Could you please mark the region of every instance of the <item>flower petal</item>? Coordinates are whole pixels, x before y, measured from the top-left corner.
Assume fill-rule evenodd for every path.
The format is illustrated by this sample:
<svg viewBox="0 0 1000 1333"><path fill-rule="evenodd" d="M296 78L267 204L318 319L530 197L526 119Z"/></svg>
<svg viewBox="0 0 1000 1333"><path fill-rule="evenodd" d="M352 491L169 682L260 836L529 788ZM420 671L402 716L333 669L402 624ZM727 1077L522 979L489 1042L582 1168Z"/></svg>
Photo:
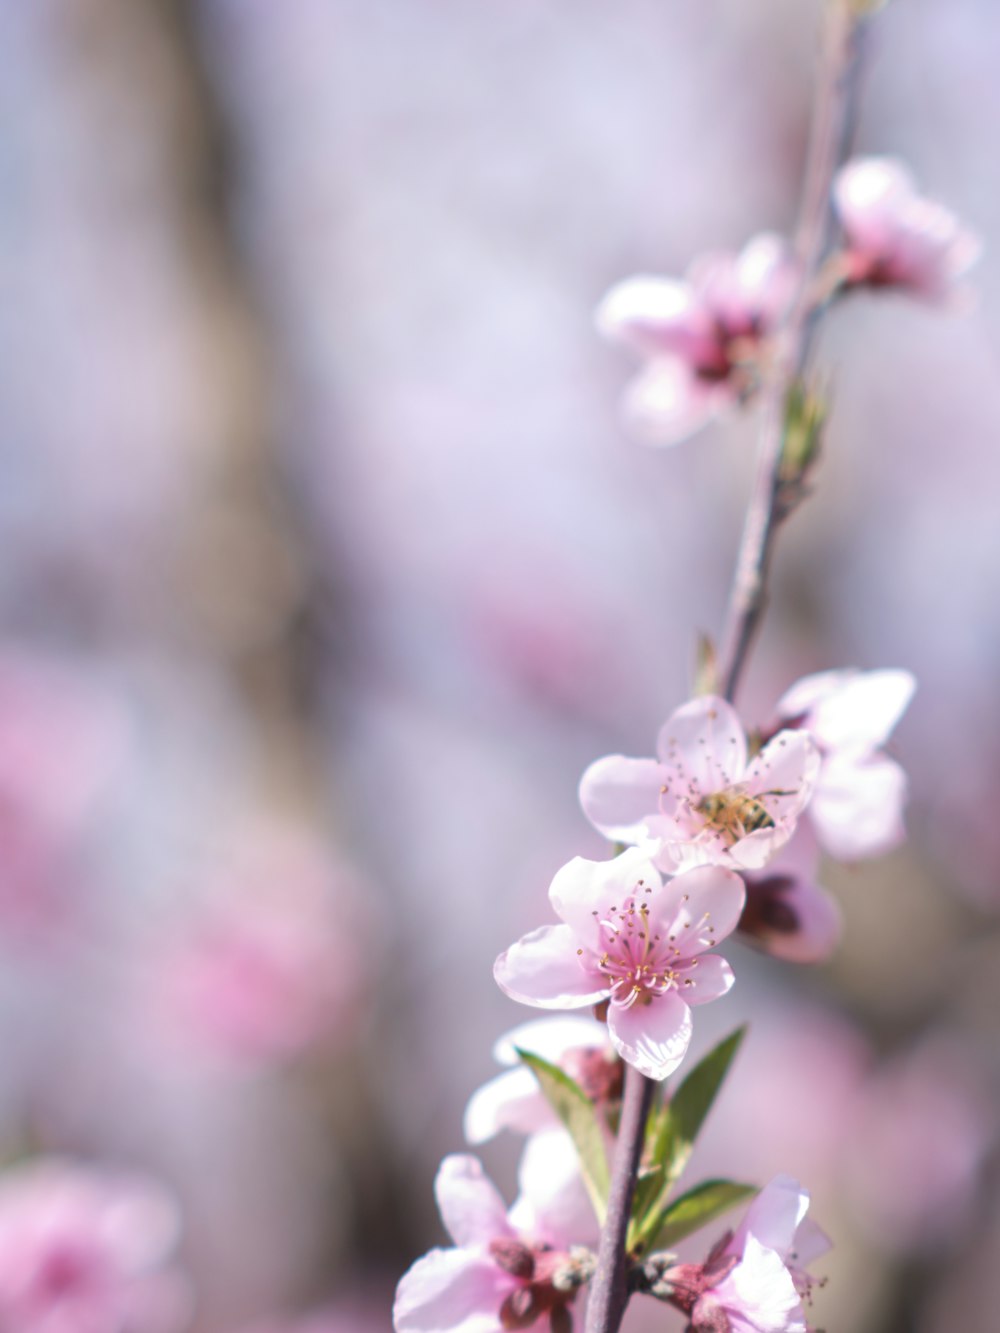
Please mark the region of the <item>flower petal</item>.
<svg viewBox="0 0 1000 1333"><path fill-rule="evenodd" d="M488 1245L491 1240L514 1235L508 1222L506 1206L498 1190L486 1174L478 1158L468 1154L451 1154L442 1160L434 1184L435 1196L444 1225L457 1245L467 1247Z"/></svg>
<svg viewBox="0 0 1000 1333"><path fill-rule="evenodd" d="M736 397L727 380L707 380L694 375L688 365L678 360L659 358L652 362L627 387L624 402L624 415L627 423L643 441L664 446L681 443L736 403Z"/></svg>
<svg viewBox="0 0 1000 1333"><path fill-rule="evenodd" d="M518 1065L517 1049L529 1051L552 1063L557 1063L567 1051L583 1047L600 1047L605 1045L607 1040L606 1024L595 1019L578 1015L566 1015L532 1020L509 1031L497 1040L492 1050L493 1058L503 1065Z"/></svg>
<svg viewBox="0 0 1000 1333"><path fill-rule="evenodd" d="M579 956L576 936L568 925L559 925L539 928L525 936L497 959L494 966L494 977L503 992L517 1001L545 1008L578 1008L595 1003L607 994L605 979L599 972L586 970L587 955Z"/></svg>
<svg viewBox="0 0 1000 1333"><path fill-rule="evenodd" d="M820 771L820 753L809 732L786 730L780 732L761 750L748 767L743 785L746 791L763 805L775 822L793 821L807 804L813 792Z"/></svg>
<svg viewBox="0 0 1000 1333"><path fill-rule="evenodd" d="M506 1070L475 1091L467 1103L463 1119L463 1131L466 1141L473 1145L488 1141L503 1129L507 1128L519 1133L531 1133L553 1120L553 1113L543 1095L533 1074L525 1067Z"/></svg>
<svg viewBox="0 0 1000 1333"><path fill-rule="evenodd" d="M695 1306L692 1318L696 1325L699 1315L706 1316L711 1306L722 1306L729 1318L730 1333L808 1333L800 1296L790 1273L778 1253L761 1245L751 1235L748 1239L741 1261L723 1281L706 1293Z"/></svg>
<svg viewBox="0 0 1000 1333"><path fill-rule="evenodd" d="M735 872L716 866L704 866L684 872L669 882L670 912L661 918L664 933L677 936L676 944L684 957L690 957L712 947L731 933L737 926L744 909L746 893L742 879Z"/></svg>
<svg viewBox="0 0 1000 1333"><path fill-rule="evenodd" d="M393 1309L393 1324L398 1333L478 1333L499 1333L502 1327L498 1312L504 1299L518 1284L517 1279L502 1270L486 1256L460 1249L435 1249L417 1261L400 1280Z"/></svg>
<svg viewBox="0 0 1000 1333"><path fill-rule="evenodd" d="M580 781L579 798L584 812L589 821L609 840L632 844L640 842L645 835L646 822L649 816L659 811L661 790L666 778L666 770L655 760L613 755L597 760L588 767Z"/></svg>
<svg viewBox="0 0 1000 1333"><path fill-rule="evenodd" d="M700 795L719 791L731 786L743 777L746 764L746 737L738 716L730 704L717 696L704 696L691 701L675 711L661 729L656 752L669 773L664 785L668 786L667 797L692 797L696 801Z"/></svg>
<svg viewBox="0 0 1000 1333"><path fill-rule="evenodd" d="M713 361L719 354L718 341L712 316L700 297L688 283L670 278L639 275L618 283L608 292L599 306L595 318L598 329L604 336L626 343L647 357L675 357L694 366Z"/></svg>
<svg viewBox="0 0 1000 1333"><path fill-rule="evenodd" d="M884 745L906 709L916 688L916 681L912 674L903 670L887 669L878 671L823 673L829 680L828 687L803 711L807 714L805 725L824 750L852 753L859 758ZM779 704L779 712L790 695L794 704L797 690L800 699L810 680L823 681L823 676L802 681ZM783 716L796 716L783 711Z"/></svg>
<svg viewBox="0 0 1000 1333"><path fill-rule="evenodd" d="M688 1005L699 1005L721 997L731 989L735 978L729 963L717 954L703 954L692 961L689 967L684 969L683 978L683 998Z"/></svg>
<svg viewBox="0 0 1000 1333"><path fill-rule="evenodd" d="M603 948L598 923L620 910L624 899L641 896L647 901L646 889L659 890L663 881L651 861L639 849L631 848L616 857L602 861L593 861L580 857L574 858L558 871L550 886L549 897L554 910L574 932L579 942L598 952Z"/></svg>
<svg viewBox="0 0 1000 1333"><path fill-rule="evenodd" d="M753 1236L762 1245L776 1252L783 1260L787 1260L794 1246L796 1234L808 1211L811 1195L790 1175L778 1175L772 1179L749 1205L732 1242L734 1249L742 1246L748 1236Z"/></svg>
<svg viewBox="0 0 1000 1333"><path fill-rule="evenodd" d="M880 855L900 844L906 836L902 816L907 792L907 776L896 762L881 754L863 762L856 762L848 756L831 758L824 763L815 795L809 810L819 841L828 854L839 860L854 861Z"/></svg>
<svg viewBox="0 0 1000 1333"><path fill-rule="evenodd" d="M674 991L645 1002L625 1008L613 1004L609 1010L608 1024L612 1042L624 1060L652 1079L663 1080L681 1064L690 1042L692 1027L690 1010Z"/></svg>
<svg viewBox="0 0 1000 1333"><path fill-rule="evenodd" d="M510 1212L510 1219L519 1235L551 1245L558 1249L568 1249L573 1245L591 1245L597 1242L599 1227L581 1174L579 1157L572 1141L564 1129L560 1127L533 1134L526 1143L518 1168L519 1195Z"/></svg>

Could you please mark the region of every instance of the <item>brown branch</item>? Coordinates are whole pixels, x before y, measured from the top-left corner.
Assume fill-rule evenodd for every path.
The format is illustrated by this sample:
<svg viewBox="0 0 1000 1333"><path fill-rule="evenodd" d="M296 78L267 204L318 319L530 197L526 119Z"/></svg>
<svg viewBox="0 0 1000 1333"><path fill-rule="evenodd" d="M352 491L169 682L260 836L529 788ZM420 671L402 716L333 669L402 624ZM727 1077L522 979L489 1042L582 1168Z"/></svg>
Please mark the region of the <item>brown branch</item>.
<svg viewBox="0 0 1000 1333"><path fill-rule="evenodd" d="M796 506L803 495L785 486L780 475L788 393L806 367L818 312L813 297L818 273L827 249L831 214L829 199L833 176L847 153L852 132L864 21L847 3L833 3L829 9L819 89L809 145L795 246L801 267L800 278L787 318L778 336L774 364L764 391L757 469L736 564L720 658L719 678L724 696L732 700L765 609L775 534L781 522Z"/></svg>

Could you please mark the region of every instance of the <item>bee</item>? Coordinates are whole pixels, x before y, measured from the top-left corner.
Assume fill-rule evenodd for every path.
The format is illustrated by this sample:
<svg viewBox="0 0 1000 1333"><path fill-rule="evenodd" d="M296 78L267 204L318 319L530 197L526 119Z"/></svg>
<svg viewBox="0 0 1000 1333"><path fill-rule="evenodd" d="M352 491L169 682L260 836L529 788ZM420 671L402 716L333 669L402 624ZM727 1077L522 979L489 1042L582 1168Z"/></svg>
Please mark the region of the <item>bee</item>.
<svg viewBox="0 0 1000 1333"><path fill-rule="evenodd" d="M750 833L775 827L775 821L761 800L748 794L737 788L731 788L703 796L693 809L704 818L706 826L726 837L733 844ZM778 789L760 793L760 796L792 796L795 792Z"/></svg>

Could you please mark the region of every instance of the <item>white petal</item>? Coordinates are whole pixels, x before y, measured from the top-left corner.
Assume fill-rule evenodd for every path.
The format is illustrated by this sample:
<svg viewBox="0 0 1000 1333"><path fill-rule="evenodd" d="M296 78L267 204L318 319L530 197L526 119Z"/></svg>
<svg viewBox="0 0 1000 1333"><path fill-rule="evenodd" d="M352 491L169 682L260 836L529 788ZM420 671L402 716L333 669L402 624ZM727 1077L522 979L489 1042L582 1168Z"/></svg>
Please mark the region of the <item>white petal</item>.
<svg viewBox="0 0 1000 1333"><path fill-rule="evenodd" d="M591 861L581 857L574 858L558 871L550 887L549 898L555 912L570 927L581 942L599 953L603 947L598 923L614 915L610 908L620 911L625 899L632 896L647 898L644 889L660 890L661 877L652 863L639 849L630 848L618 856L604 861Z"/></svg>
<svg viewBox="0 0 1000 1333"><path fill-rule="evenodd" d="M742 1260L732 1272L708 1295L725 1308L730 1317L732 1333L808 1333L800 1297L790 1274L778 1254L762 1246L751 1235L748 1239Z"/></svg>
<svg viewBox="0 0 1000 1333"><path fill-rule="evenodd" d="M733 1246L740 1246L751 1234L763 1246L778 1253L783 1260L787 1259L793 1247L797 1231L808 1211L811 1195L792 1176L780 1175L773 1178L750 1204L740 1226L735 1233Z"/></svg>
<svg viewBox="0 0 1000 1333"><path fill-rule="evenodd" d="M691 796L696 800L698 795L720 791L734 784L743 777L746 764L746 737L738 716L729 702L714 696L705 696L691 701L675 711L661 729L657 746L658 757L667 770L667 796ZM696 790L690 792L688 783L693 783Z"/></svg>
<svg viewBox="0 0 1000 1333"><path fill-rule="evenodd" d="M514 1000L544 1008L578 1008L595 1003L607 994L606 980L600 973L584 970L585 957L578 956L577 937L568 925L541 927L525 936L497 959L494 968L494 976L501 989Z"/></svg>
<svg viewBox="0 0 1000 1333"><path fill-rule="evenodd" d="M504 1272L486 1256L459 1249L436 1249L417 1261L402 1278L398 1286L393 1311L393 1324L398 1333L499 1333L502 1327L498 1312L503 1300L518 1285L516 1279Z"/></svg>
<svg viewBox="0 0 1000 1333"><path fill-rule="evenodd" d="M882 670L856 673L850 679L818 701L811 712L806 724L825 750L848 752L860 758L885 744L908 705L916 688L916 680L910 673L902 670Z"/></svg>
<svg viewBox="0 0 1000 1333"><path fill-rule="evenodd" d="M583 1047L601 1047L607 1043L607 1031L605 1023L579 1015L566 1015L532 1020L511 1030L498 1039L492 1050L493 1058L502 1064L515 1066L518 1062L517 1049L529 1051L552 1063L557 1063L567 1051Z"/></svg>
<svg viewBox="0 0 1000 1333"><path fill-rule="evenodd" d="M690 1009L673 991L644 1004L636 1004L628 1008L612 1005L609 1010L608 1023L612 1042L623 1059L649 1078L663 1080L680 1065L689 1046L692 1029Z"/></svg>
<svg viewBox="0 0 1000 1333"><path fill-rule="evenodd" d="M665 771L656 760L614 755L597 760L588 767L580 781L579 798L586 817L609 840L632 844L643 840L647 818L659 811L661 791L665 778Z"/></svg>
<svg viewBox="0 0 1000 1333"><path fill-rule="evenodd" d="M684 971L683 996L687 1005L699 1005L720 998L730 990L735 980L732 970L728 962L717 954L702 954Z"/></svg>
<svg viewBox="0 0 1000 1333"><path fill-rule="evenodd" d="M661 357L652 362L627 388L624 401L624 419L643 442L667 446L683 442L735 405L735 395L726 380L710 381L694 375L688 365L678 360Z"/></svg>
<svg viewBox="0 0 1000 1333"><path fill-rule="evenodd" d="M808 802L813 792L820 770L820 754L812 737L805 731L785 730L780 732L761 750L748 767L744 784L745 791L763 804L774 821L794 820Z"/></svg>
<svg viewBox="0 0 1000 1333"><path fill-rule="evenodd" d="M863 762L855 762L848 757L828 759L824 764L809 813L822 846L834 858L850 862L880 855L898 845L906 837L902 814L907 792L906 775L896 762L882 755Z"/></svg>
<svg viewBox="0 0 1000 1333"><path fill-rule="evenodd" d="M496 1187L486 1174L478 1158L467 1154L451 1154L441 1162L434 1184L435 1196L444 1225L457 1245L467 1247L488 1245L490 1240L513 1235L507 1219L506 1206Z"/></svg>
<svg viewBox="0 0 1000 1333"><path fill-rule="evenodd" d="M505 1128L521 1133L530 1133L552 1121L554 1115L540 1090L536 1078L525 1066L505 1071L479 1088L470 1098L463 1117L463 1130L467 1143L478 1144L485 1142Z"/></svg>
<svg viewBox="0 0 1000 1333"><path fill-rule="evenodd" d="M663 921L667 934L678 936L676 942L686 958L709 948L729 935L738 924L745 905L746 891L742 879L733 871L716 866L704 866L684 872L669 882L668 889L671 896L671 912Z"/></svg>
<svg viewBox="0 0 1000 1333"><path fill-rule="evenodd" d="M510 1213L510 1221L521 1235L564 1249L574 1245L591 1245L597 1242L599 1227L581 1174L579 1158L574 1145L565 1129L561 1127L534 1134L526 1143L518 1169L519 1196Z"/></svg>

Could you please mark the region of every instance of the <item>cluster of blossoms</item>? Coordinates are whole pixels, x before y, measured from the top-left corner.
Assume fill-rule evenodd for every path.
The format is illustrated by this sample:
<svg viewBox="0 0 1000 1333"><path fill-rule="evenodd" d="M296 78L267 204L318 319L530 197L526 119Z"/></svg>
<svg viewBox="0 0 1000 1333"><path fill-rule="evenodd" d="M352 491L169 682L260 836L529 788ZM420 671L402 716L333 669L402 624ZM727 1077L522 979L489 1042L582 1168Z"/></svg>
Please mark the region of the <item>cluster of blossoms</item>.
<svg viewBox="0 0 1000 1333"><path fill-rule="evenodd" d="M557 872L548 892L558 922L530 931L495 960L494 978L511 999L544 1009L593 1011L593 1017L568 1017L527 1024L500 1041L495 1054L506 1070L474 1094L465 1113L465 1137L475 1145L505 1128L527 1135L519 1176L520 1196L509 1210L474 1156L449 1156L437 1174L437 1200L454 1247L431 1251L400 1281L394 1314L397 1333L483 1333L528 1327L544 1316L554 1333L568 1333L574 1303L594 1272L593 1244L604 1199L595 1180L593 1144L613 1140L622 1103L625 1065L660 1084L680 1068L692 1038L692 1009L725 995L735 983L731 964L715 950L734 932L775 957L803 964L831 955L842 932L838 904L817 881L821 853L850 863L885 853L902 841L907 778L885 748L916 687L908 672L840 670L805 677L783 694L766 724L748 731L727 698L703 693L677 709L661 727L652 757L607 756L590 765L580 782L581 809L616 849L608 861L572 860ZM774 234L757 237L737 256L717 253L700 259L683 279L633 278L611 290L597 314L600 329L633 345L647 360L627 399L630 413L656 440L673 443L752 394L767 376L774 341L793 302L814 311L855 288L896 288L942 303L976 254L976 243L943 208L920 198L904 168L887 158L848 162L832 184L842 240L818 275L804 273L790 246ZM654 1296L684 1314L688 1333L804 1333L813 1280L805 1268L830 1245L806 1214L810 1196L796 1181L780 1176L760 1192L731 1182L705 1182L703 1220L679 1228L670 1221L670 1190L686 1164L646 1135L644 1180L667 1179L662 1209L645 1188L630 1217L629 1290ZM664 1236L674 1243L752 1193L757 1195L739 1226L718 1239L700 1264L654 1249ZM592 1117L590 1139L566 1109L566 1097ZM720 1082L731 1057L707 1056ZM671 1090L663 1115L685 1094L685 1083Z"/></svg>
<svg viewBox="0 0 1000 1333"><path fill-rule="evenodd" d="M600 332L629 346L643 358L645 367L626 393L625 413L638 434L657 444L677 443L750 398L766 371L774 339L804 274L790 244L778 235L766 233L753 238L738 255L721 251L697 258L683 279L637 275L613 287L598 309L597 322ZM811 300L818 307L858 289L898 290L938 305L954 300L962 277L979 255L980 243L945 207L920 195L907 168L893 158L855 158L841 169L833 184L833 202L842 233L842 246L831 255Z"/></svg>

